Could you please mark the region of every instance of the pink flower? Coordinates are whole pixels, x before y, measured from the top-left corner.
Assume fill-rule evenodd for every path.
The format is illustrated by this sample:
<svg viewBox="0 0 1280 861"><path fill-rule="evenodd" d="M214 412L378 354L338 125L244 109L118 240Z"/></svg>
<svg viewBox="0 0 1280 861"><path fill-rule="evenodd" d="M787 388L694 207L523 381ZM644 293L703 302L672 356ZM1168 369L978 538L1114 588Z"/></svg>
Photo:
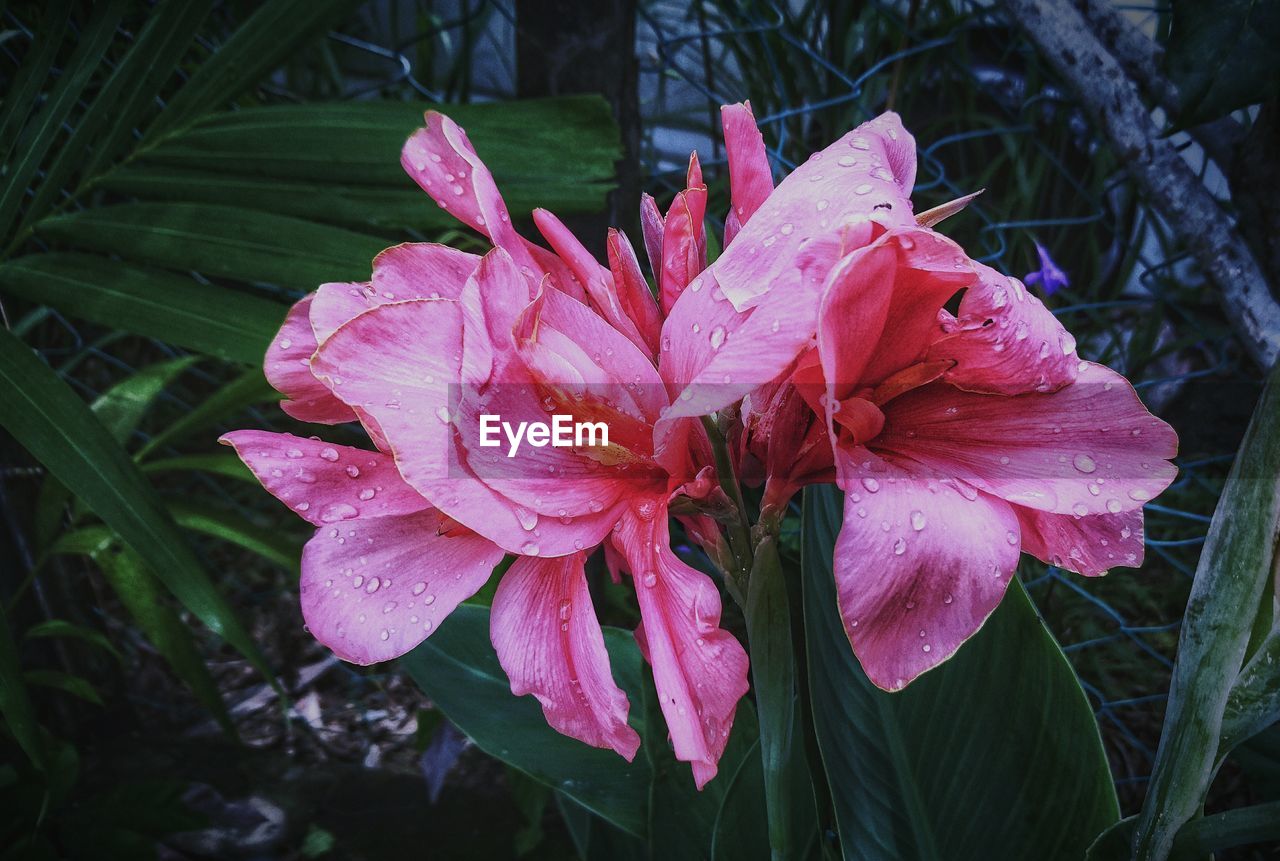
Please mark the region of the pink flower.
<svg viewBox="0 0 1280 861"><path fill-rule="evenodd" d="M1143 551L1141 506L1173 481L1177 440L1170 426L1149 414L1125 379L1105 367L1078 360L1073 338L1021 283L974 262L956 244L917 223L908 197L915 175L915 142L891 113L856 128L801 166L762 200L735 201L729 230L739 230L724 254L684 290L664 324L662 367L669 382L684 389L662 420L727 408L745 395L739 463L767 478L764 515L778 510L800 484L829 478L815 445L823 436L847 503L834 561L840 609L851 644L870 679L893 691L952 655L999 604L1022 550L1081 574L1097 575L1116 565L1140 565ZM769 175L762 148L745 134L726 138L736 193L747 173L764 189ZM714 335L706 340L673 339L697 321ZM822 431L795 404L799 398L821 419ZM943 305L963 290L957 317Z"/></svg>
<svg viewBox="0 0 1280 861"><path fill-rule="evenodd" d="M732 191L722 256L707 266L706 191L695 155L685 185L665 214L647 197L641 211L644 245L659 284L655 300L625 235L609 231L607 266L597 262L553 214L539 209L532 216L550 251L519 236L492 178L459 127L435 112L405 145L401 164L436 202L494 243L482 257L431 244L404 244L378 255L368 284L326 284L294 306L266 357L266 372L293 418L325 424L360 421L377 450L365 451L279 434L240 430L225 437L268 489L318 529L303 553L302 608L312 634L346 660L372 664L411 650L484 583L506 553L518 557L497 586L490 636L515 693L536 696L551 727L632 759L640 741L627 722L630 704L613 679L583 570L586 556L599 547L616 578L633 578L642 621L635 635L650 665L677 758L690 762L699 788L714 775L747 683L746 652L720 625L721 600L713 580L682 562L671 549L670 517L727 572L736 561L715 517L735 510L719 483L703 417L715 411L739 476L764 487L759 529L775 528L791 496L806 484L835 481L848 495L834 562L840 608L852 647L875 684L894 690L949 657L998 605L1022 550L1089 576L1142 560L1142 504L1173 480L1176 439L1114 371L1078 360L1073 339L1021 284L973 261L954 243L916 221L909 197L915 174L915 143L892 113L858 127L774 186L762 138L746 104L722 109ZM608 426L608 443L527 444L517 457L483 443L487 416L531 427L551 415ZM943 306L963 290L956 316Z"/></svg>
<svg viewBox="0 0 1280 861"><path fill-rule="evenodd" d="M704 492L710 455L705 433L696 419L673 422L657 440L653 428L671 401L655 365L662 316L624 235L609 236L609 269L598 264L552 214L537 210L533 219L554 250L549 253L518 236L489 174L456 124L433 112L405 146L402 163L438 203L495 242L482 259L434 245L401 245L378 256L369 285L325 285L294 308L267 356L269 378L289 397L282 406L295 417L328 423L359 419L379 450L371 453L273 434L242 430L226 437L269 489L319 528L303 556L302 605L311 632L343 658L360 663L388 660L412 648L435 629L451 609L479 588L505 552L519 556L499 584L492 608L492 640L515 693L536 695L551 726L566 734L632 759L640 741L627 722L630 704L613 679L585 580L584 559L595 547L606 544L613 566L632 575L643 620L637 638L651 666L677 757L690 762L699 787L713 776L746 685L746 652L720 625L720 595L710 578L682 562L670 549L668 504L687 484ZM524 447L518 459L481 445L481 416L496 415L509 424L546 420L550 412L609 425L607 447ZM668 280L674 290L702 266L696 248ZM673 248L702 223L666 218ZM714 527L690 515L690 532L715 542Z"/></svg>

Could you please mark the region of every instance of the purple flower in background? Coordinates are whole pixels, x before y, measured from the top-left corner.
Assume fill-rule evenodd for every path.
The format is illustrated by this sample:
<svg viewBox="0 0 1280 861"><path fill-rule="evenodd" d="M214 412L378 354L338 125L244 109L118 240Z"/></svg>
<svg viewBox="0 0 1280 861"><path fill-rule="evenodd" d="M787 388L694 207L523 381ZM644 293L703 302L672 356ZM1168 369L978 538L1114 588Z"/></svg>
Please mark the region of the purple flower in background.
<svg viewBox="0 0 1280 861"><path fill-rule="evenodd" d="M1023 281L1028 285L1041 284L1046 295L1051 295L1059 290L1069 286L1069 280L1066 273L1052 260L1047 249L1036 241L1035 246L1041 264L1039 269L1031 272L1024 276Z"/></svg>

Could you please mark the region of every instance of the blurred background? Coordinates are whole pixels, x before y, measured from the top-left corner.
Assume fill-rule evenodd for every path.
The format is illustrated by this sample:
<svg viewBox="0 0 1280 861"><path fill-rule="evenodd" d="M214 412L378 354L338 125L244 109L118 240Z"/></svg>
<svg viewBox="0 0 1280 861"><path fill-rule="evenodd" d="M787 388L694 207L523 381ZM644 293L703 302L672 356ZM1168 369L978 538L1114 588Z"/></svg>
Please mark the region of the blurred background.
<svg viewBox="0 0 1280 861"><path fill-rule="evenodd" d="M451 113L469 132L516 215L546 205L600 249L606 225L635 231L641 189L668 203L696 149L708 178L714 219L729 206L718 106L750 99L778 176L853 126L889 108L900 112L919 145L916 211L983 188L985 193L942 228L978 259L1027 281L1079 340L1080 356L1118 368L1181 436L1178 483L1147 509L1146 566L1090 581L1025 558L1020 575L1089 694L1125 815L1139 809L1159 737L1177 630L1207 524L1260 388L1257 343L1207 264L1206 226L1168 201L1218 200L1221 221L1273 285L1280 284L1277 4L1084 1L1064 4L1117 59L1148 129L1130 124L1135 135L1175 146L1186 174L1151 177L1151 151L1118 137L1103 69L1072 65L1073 33L1044 29L1060 4L953 0L680 3L661 0L460 0L456 2L9 3L0 16L0 233L5 245L0 281L5 324L102 422L151 489L119 483L89 504L73 495L28 451L0 431L0 597L9 638L55 764L47 778L26 770L11 737L0 734L0 857L207 858L573 857L554 798L473 746L394 665L359 669L339 662L305 633L297 605L297 557L309 531L253 483L216 437L234 427L298 430L277 408L256 364L288 304L323 281L362 279L379 248L411 238L481 249L480 238L456 228L399 170L398 147L429 106ZM195 549L199 571L151 566L120 543L102 511L160 504ZM1280 783L1280 740L1275 726L1236 751L1210 795L1210 811L1274 796ZM620 593L604 599L607 621L630 627L635 608ZM4 410L39 411L41 405L5 401ZM1255 848L1233 857L1280 857ZM80 469L112 460L94 453Z"/></svg>

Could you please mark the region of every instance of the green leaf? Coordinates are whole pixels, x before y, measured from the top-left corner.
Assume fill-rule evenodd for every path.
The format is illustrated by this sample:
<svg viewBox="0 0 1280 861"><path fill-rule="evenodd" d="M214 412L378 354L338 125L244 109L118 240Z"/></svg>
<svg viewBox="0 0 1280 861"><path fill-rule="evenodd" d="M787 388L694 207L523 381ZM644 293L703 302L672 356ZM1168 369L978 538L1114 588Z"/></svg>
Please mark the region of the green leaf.
<svg viewBox="0 0 1280 861"><path fill-rule="evenodd" d="M16 645L10 633L5 612L0 612L0 712L4 717L9 731L34 765L38 768L43 768L46 761L46 753L38 720L23 678Z"/></svg>
<svg viewBox="0 0 1280 861"><path fill-rule="evenodd" d="M47 637L74 638L94 645L106 651L118 659L122 658L120 654L104 634L94 629L67 621L58 619L52 619L38 623L27 629L24 636L28 638L43 638Z"/></svg>
<svg viewBox="0 0 1280 861"><path fill-rule="evenodd" d="M307 219L311 221L356 226L372 225L388 229L413 229L428 231L460 227L458 220L435 205L416 185L400 188L340 185L333 180L293 180L264 176L244 176L161 165L130 163L116 168L95 182L95 187L149 200L197 202L218 205L233 205ZM513 198L510 183L502 186L508 200L531 207L537 205L523 186L515 186Z"/></svg>
<svg viewBox="0 0 1280 861"><path fill-rule="evenodd" d="M652 679L646 678L644 682L647 731L644 735L643 752L650 762L648 849L650 858L671 861L709 858L714 843L717 823L722 817L754 813L758 802L745 799L745 811L723 814L731 781L723 778L736 774L745 760L755 758L754 768L759 768L759 731L755 710L750 701L745 698L738 703L730 738L720 759L718 775L700 791L696 789L689 764L675 759Z"/></svg>
<svg viewBox="0 0 1280 861"><path fill-rule="evenodd" d="M96 562L109 584L146 638L156 649L202 705L210 712L229 736L235 739L236 733L218 689L198 649L191 630L165 601L158 582L138 555L119 544L118 537L107 527L92 526L64 534L52 548L55 553L86 555Z"/></svg>
<svg viewBox="0 0 1280 861"><path fill-rule="evenodd" d="M308 291L325 282L368 280L373 258L387 246L387 240L338 228L238 207L183 203L139 203L95 208L44 220L37 225L37 232L46 239L82 250L116 254L135 262L179 270L189 270L251 283L266 282Z"/></svg>
<svg viewBox="0 0 1280 861"><path fill-rule="evenodd" d="M358 4L356 0L272 0L258 8L210 58L201 64L148 130L144 143L187 126L208 112L223 105L257 83L304 44L338 22Z"/></svg>
<svg viewBox="0 0 1280 861"><path fill-rule="evenodd" d="M90 19L77 35L74 51L48 93L46 100L19 137L18 159L5 167L3 186L0 190L0 236L6 236L32 180L53 143L62 133L63 125L110 44L127 4L122 0L105 0L94 4Z"/></svg>
<svg viewBox="0 0 1280 861"><path fill-rule="evenodd" d="M26 223L44 215L78 170L82 179L94 176L102 165L118 154L123 145L132 139L132 132L143 111L153 106L161 86L171 75L212 6L211 0L167 0L152 12L127 54L117 65L78 121L68 141L59 150L24 218Z"/></svg>
<svg viewBox="0 0 1280 861"><path fill-rule="evenodd" d="M212 0L165 0L150 16L125 58L118 66L77 127L76 136L94 141L87 154L82 177L93 177L131 142L133 130L154 106L162 87L173 74L212 7ZM94 135L95 127L109 116L110 122L102 137ZM71 149L71 157L82 155Z"/></svg>
<svg viewBox="0 0 1280 861"><path fill-rule="evenodd" d="M1274 562L1276 532L1280 522L1280 378L1280 366L1272 370L1219 499L1201 555L1183 621L1163 731L1144 804L1135 830L1134 859L1162 858L1166 856L1180 827L1199 813L1216 769L1225 708L1245 657L1252 626ZM1263 677L1275 678L1280 666L1261 667ZM1229 725L1225 728L1236 738L1242 727Z"/></svg>
<svg viewBox="0 0 1280 861"><path fill-rule="evenodd" d="M199 284L189 278L156 270L134 267L97 256L66 253L49 253L22 257L0 265L0 289L8 294L55 307L71 316L153 338L231 361L258 366L288 309L283 304L241 292Z"/></svg>
<svg viewBox="0 0 1280 861"><path fill-rule="evenodd" d="M399 166L400 150L408 136L423 123L424 104L385 102L358 102L252 108L209 118L182 135L166 141L96 181L96 186L148 199L229 204L338 224L427 229L457 227L457 221L430 201ZM614 182L614 163L620 156L617 130L606 102L592 95L446 107L446 112L463 126L497 182L511 211L519 217L540 206L563 213L600 210ZM573 152L572 172L567 174L564 153Z"/></svg>
<svg viewBox="0 0 1280 861"><path fill-rule="evenodd" d="M1230 691L1224 711L1219 748L1219 759L1240 744L1280 720L1280 628L1272 630L1253 656L1248 660Z"/></svg>
<svg viewBox="0 0 1280 861"><path fill-rule="evenodd" d="M40 26L36 27L32 45L25 54L22 64L4 93L3 109L0 113L0 162L8 163L31 107L49 79L49 72L59 48L64 44L63 35L71 18L71 0L55 0L44 8Z"/></svg>
<svg viewBox="0 0 1280 861"><path fill-rule="evenodd" d="M754 566L749 580L745 615L751 655L751 669L760 724L760 751L768 827L768 843L774 858L803 858L817 841L816 807L804 745L804 719L801 713L797 678L798 668L792 645L792 617L785 574L782 570L775 538L767 538L756 546Z"/></svg>
<svg viewBox="0 0 1280 861"><path fill-rule="evenodd" d="M626 832L641 837L645 831L649 770L642 756L629 764L612 751L594 748L560 734L548 726L536 701L531 697L515 697L490 643L488 609L463 604L421 645L400 660L413 679L442 712L482 750L554 789ZM630 697L634 708L639 702L640 655L630 633L606 628L605 638L615 679Z"/></svg>
<svg viewBox="0 0 1280 861"><path fill-rule="evenodd" d="M826 486L805 490L803 526L803 573L806 634L815 731L830 785L842 850L846 859L1080 858L1094 838L1119 818L1118 806L1094 716L1071 668L1016 579L993 617L951 660L914 681L905 691L891 695L872 686L856 662L838 615L832 569L833 542L840 527L842 499L837 488Z"/></svg>
<svg viewBox="0 0 1280 861"><path fill-rule="evenodd" d="M207 575L159 498L125 452L77 395L23 343L6 330L0 330L0 422L23 446L127 543L184 606L216 633L240 651L269 679L273 678L261 653Z"/></svg>
<svg viewBox="0 0 1280 861"><path fill-rule="evenodd" d="M115 440L123 445L138 427L146 413L157 398L172 381L196 361L196 357L181 357L147 366L110 387L92 403L91 409Z"/></svg>
<svg viewBox="0 0 1280 861"><path fill-rule="evenodd" d="M38 669L24 671L24 680L29 684L59 690L98 706L104 705L101 697L91 683L82 677L55 670Z"/></svg>
<svg viewBox="0 0 1280 861"><path fill-rule="evenodd" d="M765 801L766 793L758 741L740 763L736 772L723 778L728 780L721 806L716 818L710 857L715 861L744 861L744 859L768 857L769 838L768 817Z"/></svg>
<svg viewBox="0 0 1280 861"><path fill-rule="evenodd" d="M1275 0L1219 0L1210 4L1199 0L1174 0L1172 25L1165 58L1166 71L1179 93L1181 104L1178 120L1183 128L1209 121L1237 109L1273 98L1280 93L1280 54L1275 47L1280 41L1280 3Z"/></svg>
<svg viewBox="0 0 1280 861"><path fill-rule="evenodd" d="M197 431L202 431L253 405L279 399L280 395L266 382L260 367L256 366L247 370L230 382L221 386L206 399L189 412L160 430L145 444L138 451L135 459L142 460L164 446L182 439ZM267 338L275 336L274 330Z"/></svg>
<svg viewBox="0 0 1280 861"><path fill-rule="evenodd" d="M197 471L206 472L254 484L259 483L253 474L235 454L215 452L214 453L187 455L145 462L141 466L142 471L147 474L178 471Z"/></svg>
<svg viewBox="0 0 1280 861"><path fill-rule="evenodd" d="M300 562L301 542L289 534L255 525L235 512L217 508L202 502L192 501L171 500L168 504L176 522L183 527L242 547L287 570L297 571Z"/></svg>

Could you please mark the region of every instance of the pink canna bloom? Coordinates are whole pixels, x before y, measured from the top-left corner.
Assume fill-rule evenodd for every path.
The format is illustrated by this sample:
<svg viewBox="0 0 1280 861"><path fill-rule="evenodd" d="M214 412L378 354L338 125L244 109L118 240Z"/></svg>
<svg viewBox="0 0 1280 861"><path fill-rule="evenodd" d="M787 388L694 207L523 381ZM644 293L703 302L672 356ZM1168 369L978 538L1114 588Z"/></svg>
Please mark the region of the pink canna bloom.
<svg viewBox="0 0 1280 861"><path fill-rule="evenodd" d="M777 511L800 485L833 478L846 493L844 522L833 560L840 610L853 649L874 684L895 691L954 654L999 604L1022 551L1090 577L1118 565L1138 566L1143 554L1141 506L1173 481L1177 439L1171 428L1148 412L1123 376L1077 358L1073 338L1022 284L972 260L954 243L917 222L909 198L915 172L915 142L892 113L860 126L799 167L773 191L763 147L750 133L746 106L725 108L726 141L735 195L726 252L683 291L664 324L663 376L683 390L662 420L726 409L744 395L739 467L767 482L762 517ZM673 337L696 323L710 336L692 340ZM943 306L963 290L957 316Z"/></svg>
<svg viewBox="0 0 1280 861"><path fill-rule="evenodd" d="M494 243L483 257L432 244L401 244L377 256L369 283L327 284L294 306L266 356L266 372L293 418L324 424L359 421L374 445L366 451L280 434L241 430L225 436L267 489L318 528L303 555L302 609L313 635L344 659L365 664L397 657L425 639L512 554L492 604L491 638L515 694L533 694L557 731L632 759L640 740L628 724L630 703L614 681L585 578L584 559L599 547L614 578L632 577L642 620L635 636L650 666L677 757L690 763L699 788L714 775L747 683L746 652L720 624L721 598L712 580L679 559L670 548L671 517L727 572L735 562L717 519L733 507L720 486L702 417L715 412L739 476L763 487L759 525L774 528L792 495L806 484L835 481L846 493L845 519L835 552L836 590L849 641L871 680L895 690L952 655L997 606L1023 551L1088 576L1142 561L1142 505L1172 481L1176 439L1114 371L1078 360L1073 339L1022 284L975 262L912 213L915 143L892 113L863 124L774 185L764 144L747 104L722 109L732 189L721 257L707 265L707 190L695 155L686 182L665 214L646 196L641 213L644 246L658 284L654 297L627 236L610 230L603 266L551 212L532 213L549 250L518 235L491 176L459 127L436 112L405 144L401 164L437 203ZM560 415L609 427L608 444L526 445L517 459L483 443L486 416L514 425ZM944 306L962 292L956 315Z"/></svg>
<svg viewBox="0 0 1280 861"><path fill-rule="evenodd" d="M533 215L551 252L518 236L492 178L458 126L434 112L404 148L403 166L437 203L492 240L495 248L481 258L429 243L400 245L378 255L369 284L327 284L295 306L267 354L267 376L288 397L281 405L295 418L323 423L360 420L378 450L358 450L277 434L241 430L225 437L270 491L318 528L303 554L302 608L311 633L342 657L361 664L403 655L430 634L456 605L480 588L506 553L518 556L499 584L491 612L492 640L515 694L534 694L554 729L632 759L640 741L627 722L630 703L614 682L585 579L584 558L602 544L613 570L633 577L643 623L636 636L650 664L677 757L691 763L699 788L714 775L746 685L746 652L720 625L720 595L710 578L682 562L670 549L669 504L678 495L710 496L708 439L696 418L669 423L660 440L653 429L671 400L655 365L663 317L626 236L610 232L607 267L600 265L549 211ZM517 460L480 445L482 415L498 415L507 423L544 421L550 412L609 424L608 447L525 447ZM666 218L670 247L686 249L668 282L674 291L704 266L701 210L695 219ZM712 544L720 539L713 520L685 511L689 532Z"/></svg>

